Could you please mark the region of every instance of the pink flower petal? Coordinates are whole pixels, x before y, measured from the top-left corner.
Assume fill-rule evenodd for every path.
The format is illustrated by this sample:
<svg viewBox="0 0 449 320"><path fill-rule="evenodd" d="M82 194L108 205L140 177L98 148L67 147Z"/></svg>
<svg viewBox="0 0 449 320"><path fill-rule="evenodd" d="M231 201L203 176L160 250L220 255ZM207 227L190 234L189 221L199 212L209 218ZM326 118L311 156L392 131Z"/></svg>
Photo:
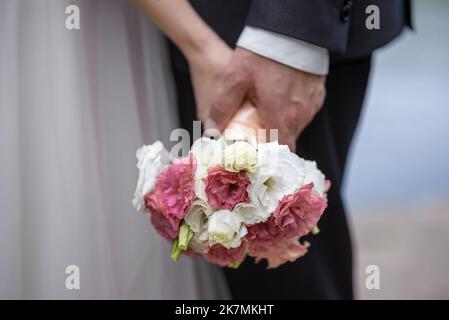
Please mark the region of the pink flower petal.
<svg viewBox="0 0 449 320"><path fill-rule="evenodd" d="M249 197L247 189L250 184L248 176L243 172L229 172L220 167L215 167L208 170L208 174L204 181L206 185L205 191L207 196L209 205L215 209L227 209L232 211L237 203L249 203Z"/></svg>

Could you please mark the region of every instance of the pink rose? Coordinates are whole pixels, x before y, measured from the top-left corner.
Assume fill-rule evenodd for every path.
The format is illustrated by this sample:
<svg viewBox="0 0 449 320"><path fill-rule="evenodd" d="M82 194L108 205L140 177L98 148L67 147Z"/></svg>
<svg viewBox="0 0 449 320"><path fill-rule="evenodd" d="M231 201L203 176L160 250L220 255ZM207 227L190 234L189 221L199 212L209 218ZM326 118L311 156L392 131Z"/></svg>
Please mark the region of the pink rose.
<svg viewBox="0 0 449 320"><path fill-rule="evenodd" d="M205 190L209 205L215 209L227 209L232 211L237 203L249 203L249 198L247 189L250 184L249 178L247 176L244 172L229 172L220 167L216 167L208 169L208 175L204 180L206 185Z"/></svg>
<svg viewBox="0 0 449 320"><path fill-rule="evenodd" d="M276 268L287 262L292 262L307 253L309 245L307 242L302 245L299 241L299 237L287 238L279 236L268 244L260 241L248 242L248 255L254 257L256 263L263 259L267 259L268 269Z"/></svg>
<svg viewBox="0 0 449 320"><path fill-rule="evenodd" d="M159 203L158 199L154 193L150 193L144 197L145 205L150 211L151 216L150 220L153 225L158 233L162 236L168 240L174 240L178 235L179 231L180 219L179 219L164 215L160 209Z"/></svg>
<svg viewBox="0 0 449 320"><path fill-rule="evenodd" d="M183 219L189 206L195 198L194 187L194 175L196 167L196 163L193 154L190 154L189 156L173 164L162 172L156 181L155 192L158 199L161 211L168 219Z"/></svg>
<svg viewBox="0 0 449 320"><path fill-rule="evenodd" d="M242 244L237 248L231 248L227 249L223 246L219 244L213 245L204 256L205 260L218 265L224 267L228 266L233 263L241 262L245 257L246 242L242 240Z"/></svg>
<svg viewBox="0 0 449 320"><path fill-rule="evenodd" d="M313 183L310 183L300 188L298 191L293 194L285 196L281 201L279 205L273 214L275 223L280 229L283 235L288 238L304 236L309 233L311 229L315 226L323 213L327 205L326 197L322 197L317 193L313 191Z"/></svg>
<svg viewBox="0 0 449 320"><path fill-rule="evenodd" d="M269 244L277 237L281 235L281 232L278 226L275 224L273 216L272 216L265 221L265 222L247 226L247 232L246 239L250 242L256 242Z"/></svg>

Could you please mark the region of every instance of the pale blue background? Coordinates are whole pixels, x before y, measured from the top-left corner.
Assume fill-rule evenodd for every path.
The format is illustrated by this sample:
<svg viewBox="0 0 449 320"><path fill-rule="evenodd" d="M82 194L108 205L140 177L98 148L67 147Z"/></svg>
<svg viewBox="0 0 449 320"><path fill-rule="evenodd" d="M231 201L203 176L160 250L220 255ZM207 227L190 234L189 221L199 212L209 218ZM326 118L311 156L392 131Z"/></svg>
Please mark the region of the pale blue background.
<svg viewBox="0 0 449 320"><path fill-rule="evenodd" d="M382 207L388 205L410 204L449 199L449 0L427 1L414 1L414 18L415 32L407 31L393 43L377 52L374 62L374 66L363 114L353 146L347 173L344 194L352 214L359 214L369 207Z"/></svg>

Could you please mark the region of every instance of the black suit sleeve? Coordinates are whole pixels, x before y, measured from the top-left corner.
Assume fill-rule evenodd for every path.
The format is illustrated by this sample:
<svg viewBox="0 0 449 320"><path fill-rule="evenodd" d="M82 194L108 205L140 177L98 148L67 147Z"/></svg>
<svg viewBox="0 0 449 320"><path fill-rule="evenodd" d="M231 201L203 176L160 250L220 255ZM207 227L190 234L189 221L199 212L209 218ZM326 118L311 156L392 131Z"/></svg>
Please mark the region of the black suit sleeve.
<svg viewBox="0 0 449 320"><path fill-rule="evenodd" d="M253 0L249 12L246 23L247 25L265 29L271 31L285 35L324 47L334 52L344 52L347 48L349 29L349 23L352 5L353 0Z"/></svg>

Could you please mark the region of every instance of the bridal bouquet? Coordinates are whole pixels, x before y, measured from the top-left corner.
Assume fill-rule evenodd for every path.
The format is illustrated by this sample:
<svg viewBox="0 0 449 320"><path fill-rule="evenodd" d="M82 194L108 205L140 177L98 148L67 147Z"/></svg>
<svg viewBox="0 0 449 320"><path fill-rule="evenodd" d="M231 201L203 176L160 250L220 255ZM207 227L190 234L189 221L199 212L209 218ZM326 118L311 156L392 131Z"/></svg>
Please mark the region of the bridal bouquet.
<svg viewBox="0 0 449 320"><path fill-rule="evenodd" d="M255 258L256 262L266 258L269 268L275 268L289 261L294 261L305 254L309 246L307 242L301 243L300 238L310 233L318 232L317 224L327 205L326 193L329 183L313 161L303 159L291 152L286 145L281 145L276 142L258 142L254 139L243 140L226 138L226 135L218 139L200 138L194 143L188 155L171 163L169 153L159 141L151 145L141 147L137 152L139 176L133 204L138 211L149 212L152 224L160 235L173 243L171 256L176 262L182 253L189 255L198 255L210 262L221 266L238 267L247 255Z"/></svg>

